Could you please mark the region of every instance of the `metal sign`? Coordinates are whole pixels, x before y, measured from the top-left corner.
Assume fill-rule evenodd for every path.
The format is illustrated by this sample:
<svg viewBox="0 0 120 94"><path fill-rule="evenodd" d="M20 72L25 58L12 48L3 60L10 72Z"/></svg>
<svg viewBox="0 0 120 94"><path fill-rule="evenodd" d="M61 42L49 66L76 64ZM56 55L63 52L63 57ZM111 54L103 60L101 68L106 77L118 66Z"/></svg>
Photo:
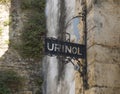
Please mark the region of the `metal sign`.
<svg viewBox="0 0 120 94"><path fill-rule="evenodd" d="M86 48L85 45L78 44L74 43L66 42L51 38L45 38L45 52L46 54L55 55L60 55L72 57L79 58L83 58L84 59L86 55L86 50L85 52Z"/></svg>

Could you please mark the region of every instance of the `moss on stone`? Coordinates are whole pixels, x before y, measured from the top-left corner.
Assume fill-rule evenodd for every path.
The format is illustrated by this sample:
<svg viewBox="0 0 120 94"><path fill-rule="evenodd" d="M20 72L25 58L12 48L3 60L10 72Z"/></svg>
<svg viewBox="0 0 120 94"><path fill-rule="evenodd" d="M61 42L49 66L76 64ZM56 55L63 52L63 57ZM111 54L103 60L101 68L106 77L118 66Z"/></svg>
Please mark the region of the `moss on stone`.
<svg viewBox="0 0 120 94"><path fill-rule="evenodd" d="M23 84L25 79L16 73L15 71L11 70L2 70L4 71L0 71L0 94L12 94L22 88L23 88L24 85Z"/></svg>
<svg viewBox="0 0 120 94"><path fill-rule="evenodd" d="M44 12L45 6L45 0L22 0L21 8L22 8L24 12L24 10L28 10L31 12L27 14L26 13L27 19L26 23L25 21L24 24L24 28L22 34L21 33L22 45L20 47L20 52L22 57L23 56L25 58L41 59L41 58L43 55L43 41L41 37L44 35L45 31L45 16Z"/></svg>

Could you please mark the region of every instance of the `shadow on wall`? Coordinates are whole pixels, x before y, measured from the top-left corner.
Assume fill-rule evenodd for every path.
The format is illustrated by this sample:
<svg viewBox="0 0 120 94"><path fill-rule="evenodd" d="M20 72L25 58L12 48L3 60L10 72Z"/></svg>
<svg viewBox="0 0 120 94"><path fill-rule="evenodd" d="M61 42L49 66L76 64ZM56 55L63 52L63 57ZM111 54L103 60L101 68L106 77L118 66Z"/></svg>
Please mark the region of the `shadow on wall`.
<svg viewBox="0 0 120 94"><path fill-rule="evenodd" d="M45 29L45 18L44 14L45 0L11 0L11 2L9 1L5 0L4 5L2 2L0 5L1 8L0 11L2 14L2 18L0 18L0 21L5 20L8 18L7 21L3 21L3 24L1 21L0 26L0 32L2 31L0 38L1 43L0 44L0 70L5 70L7 69L14 70L20 74L21 76L25 76L27 79L25 88L26 87L27 89L25 90L29 90L34 93L35 92L37 91L39 86L37 85L36 84L35 80L40 77L41 71L41 59L43 55L43 42L41 37L44 36L46 30ZM3 32L1 29L1 28L3 28Z"/></svg>

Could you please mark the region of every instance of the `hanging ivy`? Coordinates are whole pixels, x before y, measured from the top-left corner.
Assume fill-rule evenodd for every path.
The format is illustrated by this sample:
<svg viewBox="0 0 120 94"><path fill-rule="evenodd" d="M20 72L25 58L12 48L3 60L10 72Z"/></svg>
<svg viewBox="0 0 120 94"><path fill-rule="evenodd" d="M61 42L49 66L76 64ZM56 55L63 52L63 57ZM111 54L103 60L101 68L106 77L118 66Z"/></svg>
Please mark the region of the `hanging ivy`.
<svg viewBox="0 0 120 94"><path fill-rule="evenodd" d="M22 41L22 45L20 47L20 51L21 55L25 58L40 59L43 55L43 43L42 36L44 36L45 32L45 12L44 14L45 6L45 0L22 0L22 1L21 7L24 13L25 10L29 10L29 13L25 15L27 15L27 20L28 21L24 22L24 27L21 37Z"/></svg>

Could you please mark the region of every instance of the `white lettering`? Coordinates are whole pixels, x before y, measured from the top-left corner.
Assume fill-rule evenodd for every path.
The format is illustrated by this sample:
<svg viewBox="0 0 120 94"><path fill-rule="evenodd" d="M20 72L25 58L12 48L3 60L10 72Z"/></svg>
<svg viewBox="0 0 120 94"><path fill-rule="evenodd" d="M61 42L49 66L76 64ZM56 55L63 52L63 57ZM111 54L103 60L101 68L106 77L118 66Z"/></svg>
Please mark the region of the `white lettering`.
<svg viewBox="0 0 120 94"><path fill-rule="evenodd" d="M60 52L61 45L59 44L55 44L55 51L59 51Z"/></svg>
<svg viewBox="0 0 120 94"><path fill-rule="evenodd" d="M80 52L80 48L78 46L78 55L82 55Z"/></svg>
<svg viewBox="0 0 120 94"><path fill-rule="evenodd" d="M65 53L69 52L70 54L71 52L71 46L67 47L69 46L65 46Z"/></svg>
<svg viewBox="0 0 120 94"><path fill-rule="evenodd" d="M49 51L53 51L54 47L54 44L49 45L49 43L47 43L47 48Z"/></svg>

